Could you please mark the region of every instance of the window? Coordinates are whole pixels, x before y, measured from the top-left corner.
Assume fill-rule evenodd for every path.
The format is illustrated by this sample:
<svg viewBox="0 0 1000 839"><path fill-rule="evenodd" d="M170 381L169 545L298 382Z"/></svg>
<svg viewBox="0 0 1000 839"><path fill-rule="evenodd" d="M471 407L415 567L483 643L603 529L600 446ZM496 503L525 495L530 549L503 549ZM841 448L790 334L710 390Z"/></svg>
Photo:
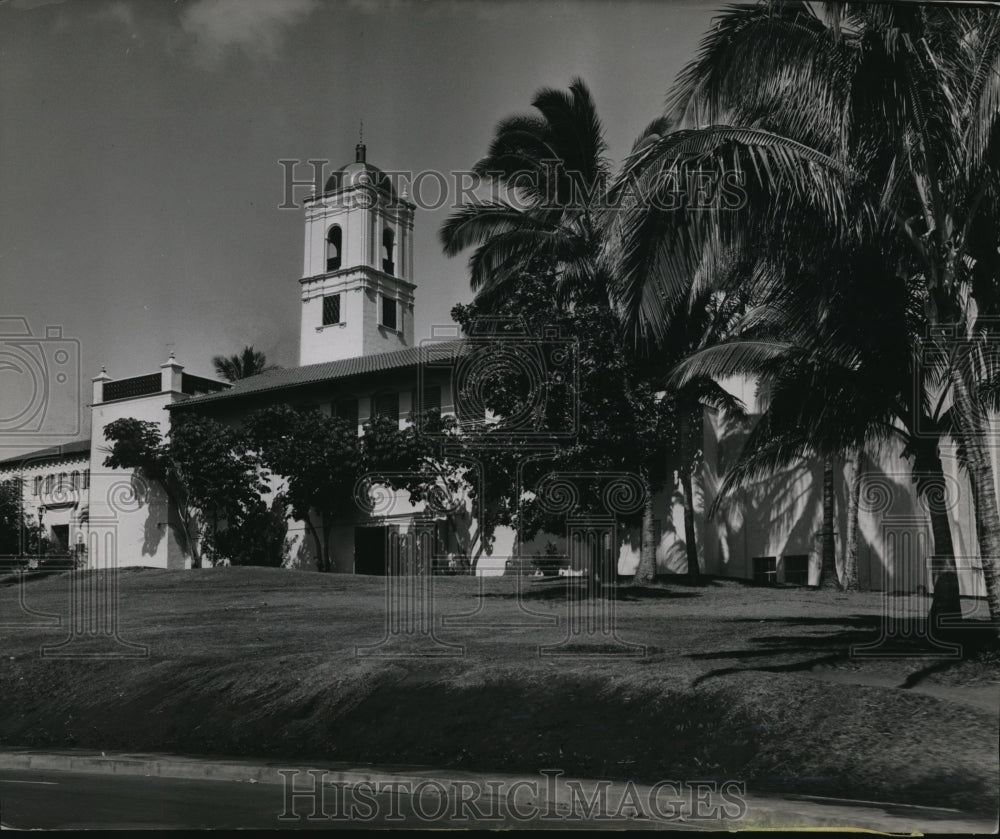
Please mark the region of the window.
<svg viewBox="0 0 1000 839"><path fill-rule="evenodd" d="M342 261L341 253L342 247L342 230L337 224L330 228L327 238L327 250L326 271L332 271L337 270L341 267Z"/></svg>
<svg viewBox="0 0 1000 839"><path fill-rule="evenodd" d="M783 557L784 571L784 583L792 585L808 585L809 569L809 555L787 555Z"/></svg>
<svg viewBox="0 0 1000 839"><path fill-rule="evenodd" d="M340 300L340 295L323 296L323 317L322 322L324 326L327 325L336 324L341 322Z"/></svg>
<svg viewBox="0 0 1000 839"><path fill-rule="evenodd" d="M416 388L412 392L412 413L425 412L435 409L441 410L441 386L426 386L423 390L422 399L418 399L418 392Z"/></svg>
<svg viewBox="0 0 1000 839"><path fill-rule="evenodd" d="M84 471L83 476L83 489L86 490L90 488L90 473L89 469Z"/></svg>
<svg viewBox="0 0 1000 839"><path fill-rule="evenodd" d="M35 476L33 480L33 493L36 497L40 494L42 487L42 476Z"/></svg>
<svg viewBox="0 0 1000 839"><path fill-rule="evenodd" d="M387 273L394 274L394 258L393 254L394 248L394 232L387 228L383 230L382 244L383 242L383 270Z"/></svg>
<svg viewBox="0 0 1000 839"><path fill-rule="evenodd" d="M45 477L44 492L49 495L53 490L54 480L54 475L50 474Z"/></svg>
<svg viewBox="0 0 1000 839"><path fill-rule="evenodd" d="M70 474L71 489L75 491L80 488L80 475L79 471L74 470Z"/></svg>
<svg viewBox="0 0 1000 839"><path fill-rule="evenodd" d="M397 318L396 301L388 296L382 296L382 313L381 324L385 327L392 329L397 329Z"/></svg>
<svg viewBox="0 0 1000 839"><path fill-rule="evenodd" d="M753 582L761 584L774 584L777 578L776 565L776 557L772 556L766 556L764 557L754 557L752 561L753 565Z"/></svg>
<svg viewBox="0 0 1000 839"><path fill-rule="evenodd" d="M59 473L58 477L57 490L62 491L68 487L67 481L68 477L66 473Z"/></svg>
<svg viewBox="0 0 1000 839"><path fill-rule="evenodd" d="M334 406L334 415L345 420L351 425L356 428L359 421L359 404L357 399L352 398L338 400Z"/></svg>
<svg viewBox="0 0 1000 839"><path fill-rule="evenodd" d="M398 393L387 393L373 396L373 408L372 412L373 416L383 416L398 421L399 415L399 402Z"/></svg>

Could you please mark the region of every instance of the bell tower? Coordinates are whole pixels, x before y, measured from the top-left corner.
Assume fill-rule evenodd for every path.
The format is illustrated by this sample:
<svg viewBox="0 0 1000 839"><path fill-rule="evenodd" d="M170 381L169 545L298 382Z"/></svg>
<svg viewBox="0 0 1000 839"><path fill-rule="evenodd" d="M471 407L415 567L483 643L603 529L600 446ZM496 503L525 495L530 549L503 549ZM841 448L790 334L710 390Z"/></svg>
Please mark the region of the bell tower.
<svg viewBox="0 0 1000 839"><path fill-rule="evenodd" d="M415 205L397 195L388 176L366 161L366 146L359 141L354 160L329 176L323 192L305 200L305 234L303 275L300 281L302 301L299 362L301 366L402 349L413 345L414 296L412 238Z"/></svg>

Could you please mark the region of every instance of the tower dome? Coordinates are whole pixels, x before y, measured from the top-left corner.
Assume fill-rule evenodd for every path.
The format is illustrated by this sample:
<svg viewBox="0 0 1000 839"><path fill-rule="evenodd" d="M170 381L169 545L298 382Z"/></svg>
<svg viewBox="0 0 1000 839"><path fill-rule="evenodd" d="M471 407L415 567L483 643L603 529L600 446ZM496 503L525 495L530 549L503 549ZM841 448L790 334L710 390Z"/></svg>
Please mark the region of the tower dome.
<svg viewBox="0 0 1000 839"><path fill-rule="evenodd" d="M327 180L324 189L324 194L355 186L367 185L387 194L394 201L397 197L390 179L384 172L366 161L366 146L360 142L356 147L356 158L354 162L346 164L331 174Z"/></svg>

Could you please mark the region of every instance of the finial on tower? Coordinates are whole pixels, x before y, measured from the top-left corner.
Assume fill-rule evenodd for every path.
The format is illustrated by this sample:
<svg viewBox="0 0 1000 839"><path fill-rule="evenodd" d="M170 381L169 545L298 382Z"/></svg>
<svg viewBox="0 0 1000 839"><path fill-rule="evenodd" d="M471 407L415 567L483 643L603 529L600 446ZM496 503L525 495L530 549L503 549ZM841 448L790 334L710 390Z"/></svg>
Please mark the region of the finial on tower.
<svg viewBox="0 0 1000 839"><path fill-rule="evenodd" d="M358 143L354 148L354 163L365 163L365 121L361 119L361 124L358 128Z"/></svg>
<svg viewBox="0 0 1000 839"><path fill-rule="evenodd" d="M363 120L361 120L359 127L359 141L356 147L356 163L364 163L366 160L366 149L363 138Z"/></svg>

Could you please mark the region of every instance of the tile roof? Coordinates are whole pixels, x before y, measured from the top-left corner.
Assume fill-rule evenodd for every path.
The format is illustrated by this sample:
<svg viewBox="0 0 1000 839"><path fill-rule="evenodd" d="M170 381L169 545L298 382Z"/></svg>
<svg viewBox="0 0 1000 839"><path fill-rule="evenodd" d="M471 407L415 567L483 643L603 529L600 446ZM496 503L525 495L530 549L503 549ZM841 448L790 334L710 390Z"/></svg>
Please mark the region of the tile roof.
<svg viewBox="0 0 1000 839"><path fill-rule="evenodd" d="M89 456L91 445L90 438L28 452L0 460L0 470L20 467L22 465L30 465L38 462L50 460L58 460L85 453Z"/></svg>
<svg viewBox="0 0 1000 839"><path fill-rule="evenodd" d="M272 391L289 389L341 379L414 367L430 357L429 353L433 352L433 359L457 358L465 342L460 340L437 342L387 353L376 353L340 360L298 367L272 370L234 382L229 390L199 396L169 404L168 409L173 410L226 400L232 400Z"/></svg>

